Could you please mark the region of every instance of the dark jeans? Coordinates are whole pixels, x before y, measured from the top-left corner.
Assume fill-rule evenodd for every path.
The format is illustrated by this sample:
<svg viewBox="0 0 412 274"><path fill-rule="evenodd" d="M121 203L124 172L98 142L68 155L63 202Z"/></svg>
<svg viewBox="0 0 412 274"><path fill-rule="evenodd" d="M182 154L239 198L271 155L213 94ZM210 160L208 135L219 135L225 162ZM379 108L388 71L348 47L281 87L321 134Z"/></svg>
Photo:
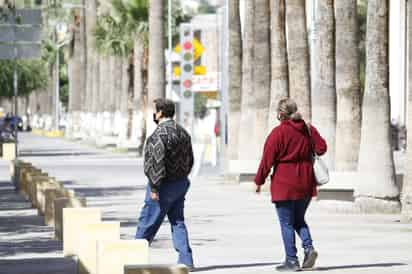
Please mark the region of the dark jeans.
<svg viewBox="0 0 412 274"><path fill-rule="evenodd" d="M184 264L192 268L193 264L192 251L189 243L188 234L184 221L184 205L185 197L190 185L189 179L183 179L175 182L166 182L161 185L159 192L159 201L152 200L150 196L151 192L149 184L146 191L145 203L141 211L137 228L136 239L147 239L151 244L166 215L170 221L174 247L179 254L178 263Z"/></svg>
<svg viewBox="0 0 412 274"><path fill-rule="evenodd" d="M305 221L305 214L308 207L310 203L311 199L309 199L290 201L283 201L275 203L279 219L285 251L287 259L292 260L297 260L297 251L295 241L295 230L297 234L298 234L302 241L302 247L307 250L313 247L312 243L312 239L310 233L309 228Z"/></svg>

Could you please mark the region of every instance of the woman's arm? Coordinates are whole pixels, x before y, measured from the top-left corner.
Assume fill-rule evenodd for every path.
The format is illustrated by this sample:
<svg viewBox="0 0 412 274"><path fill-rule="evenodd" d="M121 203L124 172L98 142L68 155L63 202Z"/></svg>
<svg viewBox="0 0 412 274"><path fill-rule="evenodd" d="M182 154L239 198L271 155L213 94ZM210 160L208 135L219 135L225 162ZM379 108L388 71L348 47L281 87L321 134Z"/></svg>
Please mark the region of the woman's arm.
<svg viewBox="0 0 412 274"><path fill-rule="evenodd" d="M263 154L257 173L255 177L255 181L256 185L263 185L273 166L277 155L279 150L278 148L279 140L279 135L277 131L272 131L272 132L268 137L265 143Z"/></svg>
<svg viewBox="0 0 412 274"><path fill-rule="evenodd" d="M327 146L326 142L322 136L320 135L318 131L315 127L311 126L311 133L314 146L315 153L320 156L324 155L325 154L327 150Z"/></svg>

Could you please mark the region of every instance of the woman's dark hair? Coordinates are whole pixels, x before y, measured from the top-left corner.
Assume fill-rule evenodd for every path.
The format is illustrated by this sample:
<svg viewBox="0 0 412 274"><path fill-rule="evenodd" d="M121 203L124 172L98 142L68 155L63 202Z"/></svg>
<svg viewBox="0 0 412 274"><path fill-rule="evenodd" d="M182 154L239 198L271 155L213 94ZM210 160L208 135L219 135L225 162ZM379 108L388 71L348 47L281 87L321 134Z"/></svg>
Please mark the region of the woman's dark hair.
<svg viewBox="0 0 412 274"><path fill-rule="evenodd" d="M156 112L162 112L163 117L168 118L173 118L175 114L175 105L173 101L168 99L160 98L154 100L155 108L156 108Z"/></svg>

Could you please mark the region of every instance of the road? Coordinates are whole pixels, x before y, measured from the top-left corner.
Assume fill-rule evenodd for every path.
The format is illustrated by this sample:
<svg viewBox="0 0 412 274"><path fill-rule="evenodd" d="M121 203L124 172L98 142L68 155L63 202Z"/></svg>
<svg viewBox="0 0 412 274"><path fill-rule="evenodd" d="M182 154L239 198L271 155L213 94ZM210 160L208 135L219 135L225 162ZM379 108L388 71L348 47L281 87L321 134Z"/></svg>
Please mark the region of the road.
<svg viewBox="0 0 412 274"><path fill-rule="evenodd" d="M247 186L225 183L215 174L209 172L208 176L200 176L193 179L191 189L186 201L186 216L197 271L209 274L228 273L238 274L255 273L263 274L275 272L275 266L282 261L284 255L276 213L267 193L256 195ZM88 206L102 208L104 220L117 221L121 222L121 238L132 239L135 233L139 211L142 206L146 181L143 173L142 160L132 153L115 153L82 144L61 139L51 139L22 133L21 140L21 157L49 173L81 196L86 197ZM400 215L364 215L336 213L329 203L313 202L307 218L312 230L315 245L320 255L314 274L327 272L336 273L412 273L412 225L399 223ZM1 230L0 255L0 273L11 273L4 270L13 268L13 273L18 273L19 259L23 263L36 258L40 261L55 259L57 269L59 264L66 264L66 273L70 274L71 268L62 258L61 245L51 240L52 234L50 228L44 227L31 210L26 208L34 225L29 225L19 234L27 240L37 238L35 231L40 229L46 243L45 251L27 250L22 246L15 244L13 237L6 237L3 221L0 225ZM172 245L169 224L165 222L150 250L150 259L152 263L174 263L177 257ZM7 186L6 163L0 165L2 185ZM20 272L29 274L39 273L46 274L55 272L41 271L42 264L38 262L37 267L30 267L31 271L38 268L39 272ZM13 254L6 251L13 248ZM2 202L9 199L2 197ZM6 218L2 212L1 218Z"/></svg>

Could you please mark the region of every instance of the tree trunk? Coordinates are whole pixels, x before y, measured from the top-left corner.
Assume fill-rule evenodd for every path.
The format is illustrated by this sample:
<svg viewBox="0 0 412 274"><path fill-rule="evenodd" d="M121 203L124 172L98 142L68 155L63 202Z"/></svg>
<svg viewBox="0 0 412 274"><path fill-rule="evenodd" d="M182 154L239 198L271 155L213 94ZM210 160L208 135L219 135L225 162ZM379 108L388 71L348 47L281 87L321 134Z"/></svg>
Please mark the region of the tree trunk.
<svg viewBox="0 0 412 274"><path fill-rule="evenodd" d="M82 71L81 67L82 59L82 54L83 54L81 42L82 41L80 33L80 16L77 10L76 12L75 19L75 23L73 27L72 56L69 61L69 112L81 111L81 100L82 76Z"/></svg>
<svg viewBox="0 0 412 274"><path fill-rule="evenodd" d="M277 117L277 106L280 99L285 98L289 96L288 62L287 57L285 23L285 0L273 0L271 6L271 93L269 113L268 128L270 130L279 124Z"/></svg>
<svg viewBox="0 0 412 274"><path fill-rule="evenodd" d="M412 222L412 165L409 163L412 163L412 103L412 1L407 1L407 23L408 55L408 95L408 107L407 128L408 132L407 137L407 168L406 179L403 186L402 193L402 216L405 221Z"/></svg>
<svg viewBox="0 0 412 274"><path fill-rule="evenodd" d="M347 0L343 1L335 1L336 39L336 79L337 101L336 151L335 159L335 169L338 171L352 171L357 170L361 130L360 85L360 63L358 45L359 26L357 16L357 0Z"/></svg>
<svg viewBox="0 0 412 274"><path fill-rule="evenodd" d="M391 145L390 122L389 78L388 49L388 22L389 0L368 0L366 55L367 58L365 91L363 101L361 140L359 162L359 170L362 177L362 184L357 185L355 189L356 201L363 211L394 212L399 211L399 191L395 183L395 174L392 149Z"/></svg>
<svg viewBox="0 0 412 274"><path fill-rule="evenodd" d="M96 104L98 84L98 68L97 70L98 62L96 50L96 41L93 33L96 27L97 21L97 0L87 0L86 12L87 16L86 17L87 43L87 75L86 84L87 104L86 108L88 112L96 112Z"/></svg>
<svg viewBox="0 0 412 274"><path fill-rule="evenodd" d="M165 98L165 71L164 48L164 24L163 20L164 10L164 0L149 0L149 62L148 97L148 112L147 127L149 131L149 135L154 129L154 124L150 117L153 111L152 102L157 98Z"/></svg>
<svg viewBox="0 0 412 274"><path fill-rule="evenodd" d="M238 141L239 135L238 135L240 124L241 96L242 72L242 47L241 30L240 13L239 0L229 0L229 29L230 33L229 40L229 60L230 58L229 67L229 74L230 112L228 124L229 129L228 152L229 159L238 159Z"/></svg>
<svg viewBox="0 0 412 274"><path fill-rule="evenodd" d="M255 8L254 1L246 1L245 8L244 37L242 45L243 49L242 56L242 82L241 91L242 95L241 102L241 120L239 134L238 155L240 160L247 160L253 151L253 147L248 145L251 139L250 134L251 132L249 127L253 124L253 113L252 108L254 95L253 88L253 76L254 76L252 67L254 52L254 26Z"/></svg>
<svg viewBox="0 0 412 274"><path fill-rule="evenodd" d="M144 91L146 83L145 84L144 76L143 72L145 68L144 64L145 60L145 48L142 40L137 37L134 44L134 75L133 80L134 78L133 93L133 113L136 118L138 114L142 114L142 118L139 123L141 127L140 132L140 141L142 145L145 141L146 129L145 115L146 111L145 108L144 95ZM140 154L140 148L139 151Z"/></svg>
<svg viewBox="0 0 412 274"><path fill-rule="evenodd" d="M335 63L334 8L334 0L318 0L316 9L317 13L315 24L315 42L313 52L315 55L314 73L312 81L313 85L311 97L312 99L312 121L326 141L328 145L328 151L324 158L329 168L334 171L335 153L336 123L336 99L335 76Z"/></svg>
<svg viewBox="0 0 412 274"><path fill-rule="evenodd" d="M248 12L247 17L252 17L253 21L251 30L246 31L251 33L245 34L245 60L243 77L245 77L243 82L245 85L242 89L242 101L245 100L245 104L242 104L242 112L245 111L241 125L240 150L239 155L241 159L255 160L260 158L262 152L263 144L266 138L268 125L267 125L270 100L270 24L269 0L264 1L256 0L251 4L255 7L246 7L253 10ZM245 82L251 80L251 85ZM250 20L245 23L249 24Z"/></svg>
<svg viewBox="0 0 412 274"><path fill-rule="evenodd" d="M80 69L81 71L80 84L81 104L81 110L83 111L87 111L86 99L87 99L86 93L87 73L87 46L86 41L87 37L86 28L86 17L85 15L86 11L84 7L80 9L80 34L79 32L80 38L80 43L79 47L80 53Z"/></svg>
<svg viewBox="0 0 412 274"><path fill-rule="evenodd" d="M301 113L306 120L311 120L311 104L310 77L309 56L308 37L307 33L305 0L286 0L286 19L287 41L288 60L289 78L289 94L291 98L295 100Z"/></svg>

